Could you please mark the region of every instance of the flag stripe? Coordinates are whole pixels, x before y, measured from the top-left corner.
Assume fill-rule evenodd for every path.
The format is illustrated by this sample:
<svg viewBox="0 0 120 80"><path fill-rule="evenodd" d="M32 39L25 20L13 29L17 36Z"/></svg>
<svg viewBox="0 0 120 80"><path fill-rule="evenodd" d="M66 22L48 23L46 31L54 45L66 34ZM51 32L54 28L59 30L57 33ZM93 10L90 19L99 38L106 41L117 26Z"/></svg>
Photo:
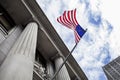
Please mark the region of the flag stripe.
<svg viewBox="0 0 120 80"><path fill-rule="evenodd" d="M72 9L71 14L71 19L72 23L74 26L75 29L76 27L76 23L74 21L74 15L73 17L74 13Z"/></svg>
<svg viewBox="0 0 120 80"><path fill-rule="evenodd" d="M74 30L76 26L73 22L73 18L72 20L73 15L73 11L70 11L70 20L73 26L74 26L73 28Z"/></svg>
<svg viewBox="0 0 120 80"><path fill-rule="evenodd" d="M64 16L68 23L72 25L72 24L69 19L68 17L68 13L66 13L66 10Z"/></svg>
<svg viewBox="0 0 120 80"><path fill-rule="evenodd" d="M69 25L66 24L63 19L63 16L60 16L60 20L62 24L69 28L70 28Z"/></svg>
<svg viewBox="0 0 120 80"><path fill-rule="evenodd" d="M65 13L63 14L63 18L64 22L68 25L67 28L68 26L71 30L71 26L73 26L67 21L65 17Z"/></svg>
<svg viewBox="0 0 120 80"><path fill-rule="evenodd" d="M76 24L77 26L78 24L76 17L76 9L75 9L74 13L73 17L74 15L74 21Z"/></svg>
<svg viewBox="0 0 120 80"><path fill-rule="evenodd" d="M72 23L71 23L67 15L66 10L64 14L63 13L64 18L71 28L72 30L74 27Z"/></svg>
<svg viewBox="0 0 120 80"><path fill-rule="evenodd" d="M80 38L80 37L76 31L74 31L75 37L76 42L79 42Z"/></svg>

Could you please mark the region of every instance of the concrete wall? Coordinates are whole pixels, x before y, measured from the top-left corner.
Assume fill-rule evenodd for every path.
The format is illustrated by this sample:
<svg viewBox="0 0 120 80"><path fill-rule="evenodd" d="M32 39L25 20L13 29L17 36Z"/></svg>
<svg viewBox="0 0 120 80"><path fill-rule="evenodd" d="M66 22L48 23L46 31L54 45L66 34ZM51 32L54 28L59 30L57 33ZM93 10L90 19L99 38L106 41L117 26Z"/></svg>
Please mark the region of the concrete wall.
<svg viewBox="0 0 120 80"><path fill-rule="evenodd" d="M0 31L0 65L1 65L9 51L12 47L16 40L18 38L22 31L22 27L21 26L17 26L15 27L10 31L8 35L4 36Z"/></svg>

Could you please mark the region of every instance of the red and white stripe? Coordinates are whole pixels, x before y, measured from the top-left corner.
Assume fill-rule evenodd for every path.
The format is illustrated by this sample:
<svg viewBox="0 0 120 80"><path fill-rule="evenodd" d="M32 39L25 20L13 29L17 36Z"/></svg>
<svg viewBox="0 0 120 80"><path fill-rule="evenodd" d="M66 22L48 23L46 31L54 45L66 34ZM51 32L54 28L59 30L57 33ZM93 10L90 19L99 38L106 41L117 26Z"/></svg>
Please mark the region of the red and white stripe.
<svg viewBox="0 0 120 80"><path fill-rule="evenodd" d="M63 25L70 29L74 30L75 40L76 38L75 42L77 43L78 41L79 43L80 37L75 29L76 29L76 27L78 24L76 17L76 9L68 11L64 11L63 15L58 18L57 19L58 22Z"/></svg>

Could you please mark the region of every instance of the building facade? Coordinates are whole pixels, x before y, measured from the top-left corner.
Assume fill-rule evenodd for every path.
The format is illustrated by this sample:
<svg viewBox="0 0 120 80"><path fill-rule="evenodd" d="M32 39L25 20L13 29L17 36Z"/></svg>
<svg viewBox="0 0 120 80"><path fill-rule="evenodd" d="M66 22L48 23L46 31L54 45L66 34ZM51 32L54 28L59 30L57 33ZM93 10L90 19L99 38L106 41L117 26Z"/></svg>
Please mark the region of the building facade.
<svg viewBox="0 0 120 80"><path fill-rule="evenodd" d="M69 51L61 39L58 35L49 21L35 0L0 0L0 80L51 80L55 73L63 62L65 58L69 53ZM87 80L86 76L78 64L75 60L72 55L71 55L64 66L61 69L57 75L54 80Z"/></svg>
<svg viewBox="0 0 120 80"><path fill-rule="evenodd" d="M120 57L117 58L109 63L103 67L103 69L105 73L108 80L120 80Z"/></svg>

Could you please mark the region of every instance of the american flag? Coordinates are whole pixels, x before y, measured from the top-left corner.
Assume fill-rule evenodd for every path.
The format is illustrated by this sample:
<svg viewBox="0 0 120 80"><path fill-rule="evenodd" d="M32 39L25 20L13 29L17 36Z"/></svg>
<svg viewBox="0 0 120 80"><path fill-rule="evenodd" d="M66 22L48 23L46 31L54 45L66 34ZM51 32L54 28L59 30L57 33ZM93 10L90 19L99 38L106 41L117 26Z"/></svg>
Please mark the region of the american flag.
<svg viewBox="0 0 120 80"><path fill-rule="evenodd" d="M75 37L75 41L77 44L85 33L87 31L83 29L78 23L76 17L76 9L68 11L64 11L63 15L62 15L59 17L57 19L58 22L63 25L70 29L72 29L74 32Z"/></svg>

